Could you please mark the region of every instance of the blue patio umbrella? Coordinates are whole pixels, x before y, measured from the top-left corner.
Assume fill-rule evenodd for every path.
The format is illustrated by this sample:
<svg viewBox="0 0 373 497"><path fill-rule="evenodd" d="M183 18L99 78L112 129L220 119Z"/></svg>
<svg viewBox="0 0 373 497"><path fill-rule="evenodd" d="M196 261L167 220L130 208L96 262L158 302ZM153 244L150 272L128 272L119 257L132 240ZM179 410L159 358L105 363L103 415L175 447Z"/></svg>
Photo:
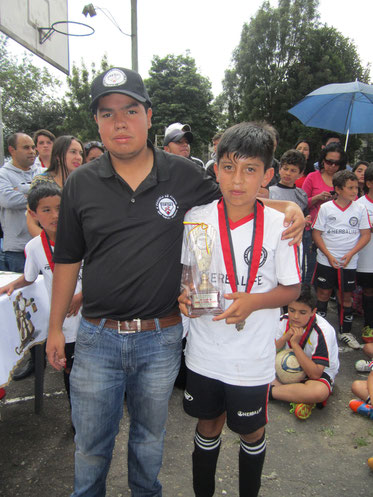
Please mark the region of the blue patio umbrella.
<svg viewBox="0 0 373 497"><path fill-rule="evenodd" d="M297 104L288 111L307 126L335 131L346 135L346 139L345 150L346 148L349 134L373 133L373 85L370 85L356 81L355 82L326 85L310 93Z"/></svg>

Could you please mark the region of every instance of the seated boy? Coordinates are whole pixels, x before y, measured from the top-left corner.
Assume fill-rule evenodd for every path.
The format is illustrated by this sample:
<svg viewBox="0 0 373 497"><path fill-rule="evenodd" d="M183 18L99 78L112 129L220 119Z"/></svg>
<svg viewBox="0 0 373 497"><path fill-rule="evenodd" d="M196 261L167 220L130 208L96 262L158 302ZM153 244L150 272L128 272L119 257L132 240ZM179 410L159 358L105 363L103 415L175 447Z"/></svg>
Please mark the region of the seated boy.
<svg viewBox="0 0 373 497"><path fill-rule="evenodd" d="M270 392L270 398L294 403L294 413L300 419L305 419L309 417L315 404L324 402L332 392L334 381L339 368L338 347L334 328L322 317L316 314L317 297L312 287L307 284L302 284L300 296L288 305L288 314L281 317L280 324L276 337L276 350L287 349L292 349L301 367L306 374L306 378L302 383L282 384L277 378L272 384Z"/></svg>
<svg viewBox="0 0 373 497"><path fill-rule="evenodd" d="M338 338L350 347L358 350L361 346L351 332L353 316L352 309L352 293L355 288L355 281L358 253L370 240L370 222L366 208L355 201L358 191L358 180L354 173L347 170L337 171L333 177L333 186L338 196L336 200L329 201L321 205L313 224L313 238L317 247L317 264L315 274L315 283L317 290L317 313L326 318L328 301L334 288L339 288L338 299L340 307L340 324Z"/></svg>
<svg viewBox="0 0 373 497"><path fill-rule="evenodd" d="M353 382L351 387L352 391L360 400L354 399L350 401L349 406L353 411L373 419L373 407L372 403L373 395L373 371L371 371L369 375L367 380L357 380Z"/></svg>
<svg viewBox="0 0 373 497"><path fill-rule="evenodd" d="M194 208L186 214L182 260L184 266L183 281L187 282L193 266L188 243L195 226L207 228L206 237L201 239L201 250L210 243L208 232L211 226L216 234L214 250L206 250L213 256L216 272L208 271L209 284L216 285L220 280L228 309L216 316L206 314L191 320L186 349L187 383L184 398L184 410L198 420L194 442L193 465L193 484L195 495L207 497L214 495L216 466L221 442L220 435L226 420L230 429L240 435L239 470L239 496L256 496L259 491L266 447L265 428L267 421L267 409L268 389L275 376L275 324L279 317L279 308L298 297L300 285L300 272L297 257L297 250L281 240L283 215L263 205L255 199L259 188L266 185L273 175L272 167L273 141L271 134L259 123L241 123L226 130L218 144L216 172L223 198L208 205ZM181 312L189 317L188 307L192 302L185 290L179 298Z"/></svg>
<svg viewBox="0 0 373 497"><path fill-rule="evenodd" d="M269 198L279 200L290 200L298 204L302 210L305 217L306 228L303 234L302 280L304 281L309 263L308 257L311 253L312 237L310 227L311 222L310 219L308 205L308 198L306 192L295 185L296 180L301 177L306 165L306 161L304 155L296 149L290 149L283 154L280 160L280 166L279 173L280 179L277 184L269 187Z"/></svg>
<svg viewBox="0 0 373 497"><path fill-rule="evenodd" d="M24 274L12 282L0 288L0 294L6 293L10 296L15 289L30 285L36 280L40 272L43 274L47 293L51 298L52 290L52 282L54 265L53 260L53 249L56 237L58 217L61 198L61 191L55 184L45 182L30 189L28 196L28 205L31 216L38 221L42 228L42 232L26 244L25 250L26 260L24 270ZM64 371L64 380L67 393L70 399L69 376L72 366L76 336L80 321L80 314L79 310L82 302L81 279L79 279L63 328L66 343L65 347L66 357L66 363Z"/></svg>

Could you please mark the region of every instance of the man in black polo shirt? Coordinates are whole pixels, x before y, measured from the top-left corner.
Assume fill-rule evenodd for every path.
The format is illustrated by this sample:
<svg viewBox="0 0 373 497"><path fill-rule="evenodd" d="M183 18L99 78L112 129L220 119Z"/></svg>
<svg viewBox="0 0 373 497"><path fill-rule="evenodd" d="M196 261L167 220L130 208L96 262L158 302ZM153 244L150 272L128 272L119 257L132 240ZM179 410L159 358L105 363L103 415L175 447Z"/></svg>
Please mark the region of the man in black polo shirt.
<svg viewBox="0 0 373 497"><path fill-rule="evenodd" d="M57 369L64 367L64 343L62 324L74 291L76 279L83 259L83 316L76 343L74 364L70 379L73 424L76 430L75 477L74 497L105 495L105 482L122 413L125 392L130 418L130 428L128 448L128 478L133 497L161 497L162 489L157 478L161 465L168 402L179 367L181 352L182 326L177 307L181 270L180 259L184 213L193 206L206 203L219 196L218 186L205 175L203 170L186 159L154 149L147 139L147 132L151 125L151 102L139 74L127 69L113 68L98 76L92 83L92 108L106 152L92 164L83 165L69 176L64 188L54 256L55 263L51 314L47 350L49 362Z"/></svg>

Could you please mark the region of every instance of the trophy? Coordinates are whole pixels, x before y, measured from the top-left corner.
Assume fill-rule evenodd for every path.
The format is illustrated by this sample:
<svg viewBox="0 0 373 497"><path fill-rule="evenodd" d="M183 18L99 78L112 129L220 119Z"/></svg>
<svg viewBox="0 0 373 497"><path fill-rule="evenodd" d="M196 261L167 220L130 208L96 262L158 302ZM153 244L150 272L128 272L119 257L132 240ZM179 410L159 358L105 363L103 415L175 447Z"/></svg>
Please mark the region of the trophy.
<svg viewBox="0 0 373 497"><path fill-rule="evenodd" d="M191 316L200 316L204 314L210 314L217 315L223 312L223 305L222 292L209 282L209 276L216 236L216 229L212 226L205 223L197 223L195 227L190 230L188 236L189 247L194 256L195 263L192 268L193 280L194 285L189 296L191 301L189 312Z"/></svg>

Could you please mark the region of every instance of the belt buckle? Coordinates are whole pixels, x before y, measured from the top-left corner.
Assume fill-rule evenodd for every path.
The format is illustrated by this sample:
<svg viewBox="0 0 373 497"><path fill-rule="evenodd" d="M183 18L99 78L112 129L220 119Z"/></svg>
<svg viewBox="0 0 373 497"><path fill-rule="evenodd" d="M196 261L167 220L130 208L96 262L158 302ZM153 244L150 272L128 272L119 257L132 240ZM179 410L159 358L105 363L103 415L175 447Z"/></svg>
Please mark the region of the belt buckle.
<svg viewBox="0 0 373 497"><path fill-rule="evenodd" d="M136 318L136 319L131 320L135 322L136 322L136 328L138 329L132 330L128 330L130 329L125 330L121 330L121 321L117 321L118 330L118 334L131 334L141 332L141 320L140 318ZM128 327L128 321L125 321L125 326Z"/></svg>

